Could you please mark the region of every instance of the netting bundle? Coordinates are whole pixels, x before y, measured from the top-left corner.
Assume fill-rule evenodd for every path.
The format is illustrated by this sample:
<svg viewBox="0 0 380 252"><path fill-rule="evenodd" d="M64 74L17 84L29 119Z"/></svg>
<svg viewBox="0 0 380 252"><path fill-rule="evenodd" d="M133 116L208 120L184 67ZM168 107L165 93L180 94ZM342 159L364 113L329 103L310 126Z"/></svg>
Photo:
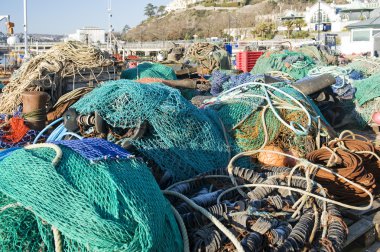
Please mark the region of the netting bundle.
<svg viewBox="0 0 380 252"><path fill-rule="evenodd" d="M134 147L147 158L154 161L163 171L170 171L176 179L185 179L213 169L225 167L228 161L228 153L223 134L218 127L205 113L194 106L182 96L178 90L157 83L146 85L126 80L119 80L106 83L85 96L73 106L80 114L89 114L97 111L102 118L111 126L125 129L138 127L143 123L147 123L147 130L142 137L131 142Z"/></svg>
<svg viewBox="0 0 380 252"><path fill-rule="evenodd" d="M167 66L161 64L146 62L139 64L137 67L124 70L121 75L121 79L126 79L133 80L145 78L156 78L168 80L176 80L177 78L175 73L173 69Z"/></svg>
<svg viewBox="0 0 380 252"><path fill-rule="evenodd" d="M380 62L378 59L372 58L356 58L350 63L346 66L348 67L362 73L363 74L367 77L379 72L380 70Z"/></svg>
<svg viewBox="0 0 380 252"><path fill-rule="evenodd" d="M279 83L271 85L260 83L248 83L232 89L221 94L216 98L210 101L207 108L216 111L218 115L221 119L226 129L235 140L233 148L236 152L254 150L266 145L273 143L282 148L286 149L295 148L302 154L304 154L311 150L315 149L315 143L314 139L318 132L318 116L322 117L315 105L305 96L287 84L283 83Z"/></svg>
<svg viewBox="0 0 380 252"><path fill-rule="evenodd" d="M285 51L281 52L274 52L268 51L259 58L251 72L253 74L263 74L268 73L274 71L280 71L290 75L290 76L296 80L303 78L308 75L309 70L315 66L315 63L312 58L302 53L296 52Z"/></svg>
<svg viewBox="0 0 380 252"><path fill-rule="evenodd" d="M250 82L259 81L264 82L264 76L262 75L253 75L249 73L237 74L237 75L226 73L228 72L218 70L214 70L212 74L211 81L211 94L215 96L234 87L238 86L242 84Z"/></svg>
<svg viewBox="0 0 380 252"><path fill-rule="evenodd" d="M182 240L174 217L169 204L163 196L150 171L145 164L134 159L116 160L105 160L94 163L66 146L51 145L37 146L33 149L18 149L0 162L0 246L3 251L54 251L58 248L64 251L181 251L182 247ZM56 165L60 149L64 153Z"/></svg>
<svg viewBox="0 0 380 252"><path fill-rule="evenodd" d="M375 74L368 78L354 82L354 86L355 86L357 90L355 95L356 101L356 110L359 116L357 118L359 122L362 126L366 126L371 120L372 114L375 112L380 111L380 90L379 86L380 78L380 73Z"/></svg>

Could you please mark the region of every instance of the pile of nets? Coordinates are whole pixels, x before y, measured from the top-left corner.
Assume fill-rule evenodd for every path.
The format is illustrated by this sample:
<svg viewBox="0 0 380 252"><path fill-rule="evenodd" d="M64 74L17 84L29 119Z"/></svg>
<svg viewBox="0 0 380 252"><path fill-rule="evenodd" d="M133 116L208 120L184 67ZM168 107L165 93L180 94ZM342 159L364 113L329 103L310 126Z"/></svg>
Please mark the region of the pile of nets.
<svg viewBox="0 0 380 252"><path fill-rule="evenodd" d="M185 179L213 169L225 167L228 161L228 151L223 134L219 128L220 122L214 122L205 113L194 106L182 96L178 90L156 83L146 85L127 80L121 80L104 83L101 87L95 89L72 106L81 114L90 114L96 112L112 127L126 130L127 129L140 127L142 123L146 123L148 128L142 137L131 142L134 147L147 158L154 161L162 170L170 172L177 179ZM127 139L114 138L115 134L109 134L109 139L123 146L123 141L130 141Z"/></svg>
<svg viewBox="0 0 380 252"><path fill-rule="evenodd" d="M312 101L286 83L278 83L270 85L261 83L248 83L226 91L208 102L206 108L215 111L222 121L226 130L235 141L230 142L235 153L257 149L272 143L284 149L294 148L301 154L305 154L316 148L315 142L315 137L320 133L318 127L319 119L322 115Z"/></svg>
<svg viewBox="0 0 380 252"><path fill-rule="evenodd" d="M377 73L368 78L354 82L354 86L356 87L357 91L355 96L356 98L356 109L358 113L359 117L358 119L359 123L363 126L367 125L371 120L372 114L375 112L380 111L380 90L379 86L380 80L380 73Z"/></svg>
<svg viewBox="0 0 380 252"><path fill-rule="evenodd" d="M228 54L225 50L214 44L208 43L194 43L186 50L185 58L190 60L190 61L194 62L204 70L209 73L216 69L229 69L229 65Z"/></svg>
<svg viewBox="0 0 380 252"><path fill-rule="evenodd" d="M210 91L213 96L215 96L219 94L224 91L226 91L230 89L245 83L252 82L258 82L256 81L264 82L264 75L253 75L249 73L245 73L236 75L230 75L224 71L216 70L212 72L211 81L211 91Z"/></svg>
<svg viewBox="0 0 380 252"><path fill-rule="evenodd" d="M320 46L303 46L294 50L298 52L302 53L310 57L319 65L329 65L336 64L337 62L337 58L331 54L327 48Z"/></svg>
<svg viewBox="0 0 380 252"><path fill-rule="evenodd" d="M78 74L80 74L80 70L99 67L107 67L113 65L112 61L108 60L103 52L99 49L76 42L72 42L72 41L55 45L45 53L32 58L31 60L23 64L12 76L9 83L4 87L0 96L0 113L11 113L16 110L17 106L21 103L21 94L26 91L34 91L42 90L45 88L50 88L58 90L61 88L57 83L54 83L54 75L59 74L61 78ZM39 85L38 81L46 81L52 84L48 87L44 87Z"/></svg>
<svg viewBox="0 0 380 252"><path fill-rule="evenodd" d="M368 77L380 71L380 60L375 58L355 58L351 63L347 65L350 68L362 73L365 77Z"/></svg>
<svg viewBox="0 0 380 252"><path fill-rule="evenodd" d="M268 51L259 58L251 72L253 74L265 74L274 71L280 71L290 75L290 76L296 80L301 79L308 75L309 70L315 67L315 63L312 58L302 53L288 51L278 52L274 52Z"/></svg>
<svg viewBox="0 0 380 252"><path fill-rule="evenodd" d="M167 66L161 64L155 63L146 62L139 64L137 67L124 70L121 75L121 79L125 79L134 80L146 78L155 78L167 80L176 80L177 78L175 73L173 69Z"/></svg>
<svg viewBox="0 0 380 252"><path fill-rule="evenodd" d="M106 153L112 152L117 146L103 141L96 150L87 144L91 139L86 141L77 141L68 145L63 142L58 145L54 144L34 145L8 153L6 157L0 161L0 246L3 251L84 251L179 251L183 249L182 239L176 221L169 204L163 196L150 171L145 164L133 158L99 160L98 162L92 162L86 158L85 154L92 151ZM118 152L126 152L120 148Z"/></svg>

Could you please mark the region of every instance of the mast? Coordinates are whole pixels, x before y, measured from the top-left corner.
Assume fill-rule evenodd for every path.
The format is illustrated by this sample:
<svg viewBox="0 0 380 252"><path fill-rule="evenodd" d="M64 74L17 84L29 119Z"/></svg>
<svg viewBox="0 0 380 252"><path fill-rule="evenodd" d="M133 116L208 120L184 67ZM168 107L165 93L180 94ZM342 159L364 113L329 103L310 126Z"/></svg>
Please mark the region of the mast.
<svg viewBox="0 0 380 252"><path fill-rule="evenodd" d="M27 28L27 0L24 0L24 49L25 47L24 57L27 58L29 57L28 52L28 45Z"/></svg>
<svg viewBox="0 0 380 252"><path fill-rule="evenodd" d="M107 44L107 48L110 52L112 49L112 0L108 0L108 4L107 13L108 11L109 25L108 35Z"/></svg>

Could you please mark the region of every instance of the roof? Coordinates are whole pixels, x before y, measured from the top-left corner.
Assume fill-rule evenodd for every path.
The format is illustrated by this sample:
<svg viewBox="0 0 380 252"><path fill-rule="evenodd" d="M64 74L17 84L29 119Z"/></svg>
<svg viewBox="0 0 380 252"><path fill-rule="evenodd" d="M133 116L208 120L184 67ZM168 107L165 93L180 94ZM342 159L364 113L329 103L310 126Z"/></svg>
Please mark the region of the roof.
<svg viewBox="0 0 380 252"><path fill-rule="evenodd" d="M352 24L347 26L348 29L367 28L380 28L380 16L378 17L372 18Z"/></svg>
<svg viewBox="0 0 380 252"><path fill-rule="evenodd" d="M344 13L357 12L370 12L374 10L376 8L349 8L345 9L341 9L340 12Z"/></svg>

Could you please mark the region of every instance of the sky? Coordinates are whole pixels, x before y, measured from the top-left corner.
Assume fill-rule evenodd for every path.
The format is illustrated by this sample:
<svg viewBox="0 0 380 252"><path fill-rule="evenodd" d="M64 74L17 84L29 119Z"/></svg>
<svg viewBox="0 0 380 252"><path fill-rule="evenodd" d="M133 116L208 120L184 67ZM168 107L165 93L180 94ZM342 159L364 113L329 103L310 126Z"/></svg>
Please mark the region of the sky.
<svg viewBox="0 0 380 252"><path fill-rule="evenodd" d="M28 33L59 34L66 35L71 33L75 33L76 29L88 26L99 27L108 30L108 16L107 12L108 0L27 0L28 20ZM123 27L127 24L131 27L138 25L141 21L145 19L144 14L144 8L149 2L157 6L162 5L166 5L172 0L112 0L112 23L115 31L121 31ZM15 23L15 33L23 32L23 0L0 0L0 15L10 15L11 21ZM5 33L5 25L3 20L0 24L0 31Z"/></svg>

